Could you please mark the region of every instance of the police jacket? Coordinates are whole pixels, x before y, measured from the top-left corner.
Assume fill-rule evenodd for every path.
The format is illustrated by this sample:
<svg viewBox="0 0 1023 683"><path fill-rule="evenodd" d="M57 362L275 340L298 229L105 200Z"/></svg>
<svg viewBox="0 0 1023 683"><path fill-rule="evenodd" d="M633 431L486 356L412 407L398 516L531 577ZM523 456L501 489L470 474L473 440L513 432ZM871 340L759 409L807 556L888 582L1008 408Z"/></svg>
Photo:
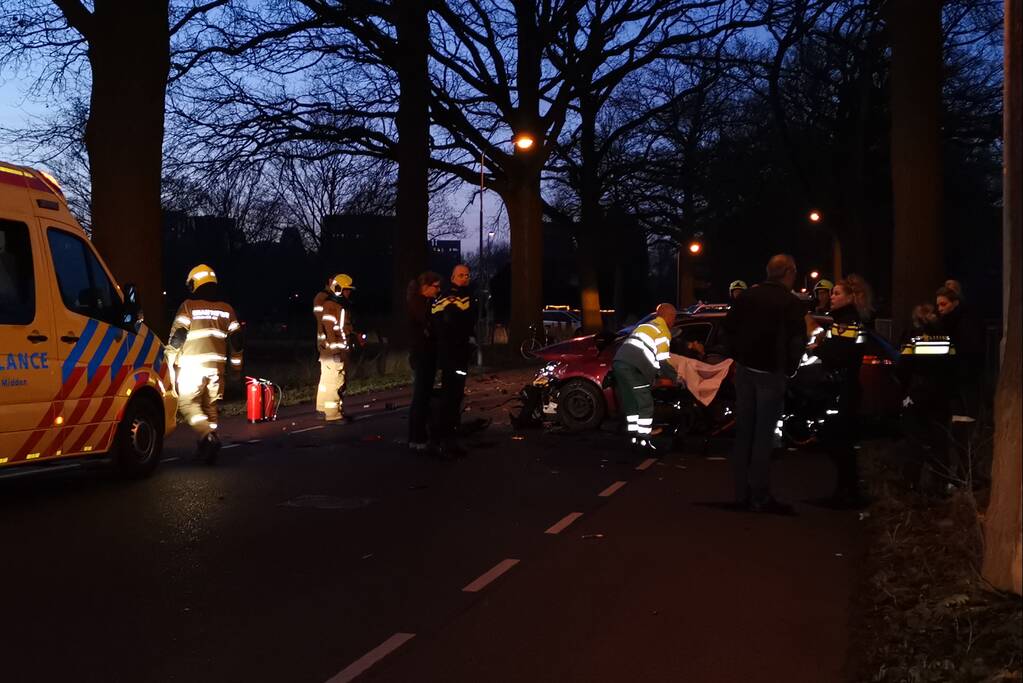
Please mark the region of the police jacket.
<svg viewBox="0 0 1023 683"><path fill-rule="evenodd" d="M345 357L349 349L349 338L352 332L351 317L348 310L347 301L327 290L323 290L316 295L313 304L313 311L317 326L317 346L319 350L321 360L331 360L338 356Z"/></svg>
<svg viewBox="0 0 1023 683"><path fill-rule="evenodd" d="M814 353L821 360L824 370L840 383L839 391L858 393L859 385L858 377L863 358L866 339L866 330L854 305L847 305L831 312L832 323L821 335L818 345Z"/></svg>
<svg viewBox="0 0 1023 683"><path fill-rule="evenodd" d="M446 289L433 303L431 310L431 329L436 333L438 358L441 367L452 367L463 370L467 368L471 349L469 341L474 332L477 319L476 303L468 288L449 284Z"/></svg>
<svg viewBox="0 0 1023 683"><path fill-rule="evenodd" d="M949 409L949 403L956 390L957 380L956 349L948 335L941 334L942 330L936 327L912 329L902 341L896 375L903 387L903 407L942 417Z"/></svg>
<svg viewBox="0 0 1023 683"><path fill-rule="evenodd" d="M240 369L243 349L241 327L233 308L219 298L215 285L208 284L201 287L179 307L170 330L169 348L175 356L175 363L180 369L197 368L222 374L228 361L234 367Z"/></svg>
<svg viewBox="0 0 1023 683"><path fill-rule="evenodd" d="M771 281L766 281L752 287L732 303L722 326L726 333L726 342L735 360L745 367L767 373L783 373L790 376L794 373L804 352L806 343L805 306L783 284Z"/></svg>
<svg viewBox="0 0 1023 683"><path fill-rule="evenodd" d="M614 357L613 363L624 363L640 371L646 380L651 383L660 375L671 378L676 378L676 372L668 362L671 333L665 321L659 316L655 316L652 320L636 326L632 332L622 344Z"/></svg>

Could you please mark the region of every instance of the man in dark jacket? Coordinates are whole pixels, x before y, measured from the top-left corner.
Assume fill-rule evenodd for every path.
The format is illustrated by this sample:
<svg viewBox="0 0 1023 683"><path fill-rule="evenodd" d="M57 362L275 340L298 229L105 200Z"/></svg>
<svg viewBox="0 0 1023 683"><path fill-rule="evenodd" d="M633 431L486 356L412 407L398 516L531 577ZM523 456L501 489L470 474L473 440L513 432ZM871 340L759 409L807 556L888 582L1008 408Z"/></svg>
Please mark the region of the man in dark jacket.
<svg viewBox="0 0 1023 683"><path fill-rule="evenodd" d="M465 455L465 451L457 442L456 437L461 415L461 407L471 351L471 340L477 320L476 302L468 289L470 274L468 266L460 264L453 269L449 284L432 306L432 328L436 335L438 365L441 371L441 395L437 429L442 454L448 457L460 457Z"/></svg>
<svg viewBox="0 0 1023 683"><path fill-rule="evenodd" d="M736 437L732 456L737 504L756 512L787 513L791 508L774 500L770 492L769 469L776 431L783 410L787 379L796 371L807 341L803 304L791 291L796 279L796 266L792 256L781 254L771 258L767 266L767 280L751 288L741 297L733 302L723 324L729 346L736 363L735 379L736 397Z"/></svg>

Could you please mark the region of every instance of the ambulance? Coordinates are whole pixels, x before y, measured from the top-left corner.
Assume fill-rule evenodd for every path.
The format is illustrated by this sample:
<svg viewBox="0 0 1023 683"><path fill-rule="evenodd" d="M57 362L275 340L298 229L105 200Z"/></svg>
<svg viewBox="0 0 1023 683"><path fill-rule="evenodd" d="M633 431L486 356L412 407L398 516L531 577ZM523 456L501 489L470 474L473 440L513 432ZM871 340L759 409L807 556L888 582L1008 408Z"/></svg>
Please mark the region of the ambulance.
<svg viewBox="0 0 1023 683"><path fill-rule="evenodd" d="M119 286L69 210L59 184L45 172L0 161L0 477L13 467L54 464L82 456L108 455L125 474L138 477L150 474L160 461L164 437L174 428L176 405L162 342L144 323L134 286Z"/></svg>

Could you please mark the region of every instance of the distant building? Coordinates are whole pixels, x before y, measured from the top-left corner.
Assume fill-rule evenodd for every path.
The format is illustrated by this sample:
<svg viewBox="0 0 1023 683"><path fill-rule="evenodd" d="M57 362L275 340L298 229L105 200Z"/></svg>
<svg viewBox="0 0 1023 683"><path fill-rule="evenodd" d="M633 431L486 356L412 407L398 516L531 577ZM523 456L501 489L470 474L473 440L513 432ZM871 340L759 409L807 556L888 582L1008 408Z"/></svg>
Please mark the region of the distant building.
<svg viewBox="0 0 1023 683"><path fill-rule="evenodd" d="M430 242L429 255L429 269L442 275L445 279L450 274L454 267L462 262L461 248L461 244L460 240L433 240Z"/></svg>

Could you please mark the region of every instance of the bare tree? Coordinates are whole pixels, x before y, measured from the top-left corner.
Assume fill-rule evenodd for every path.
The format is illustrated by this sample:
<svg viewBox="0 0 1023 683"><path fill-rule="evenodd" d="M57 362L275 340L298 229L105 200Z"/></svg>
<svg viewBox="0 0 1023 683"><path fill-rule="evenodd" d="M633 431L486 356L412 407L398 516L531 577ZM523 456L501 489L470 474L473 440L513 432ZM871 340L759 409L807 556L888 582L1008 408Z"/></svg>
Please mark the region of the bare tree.
<svg viewBox="0 0 1023 683"><path fill-rule="evenodd" d="M84 140L90 161L92 237L118 279L136 283L147 306L147 319L160 331L165 324L160 269L161 256L160 207L164 108L171 63L171 42L178 33L186 34L190 21L226 4L228 0L171 5L169 0L96 0L88 5L80 0L14 0L5 3L0 23L0 66L23 63L34 53L47 57L52 69L48 72L54 85L85 74L87 61L91 92Z"/></svg>

